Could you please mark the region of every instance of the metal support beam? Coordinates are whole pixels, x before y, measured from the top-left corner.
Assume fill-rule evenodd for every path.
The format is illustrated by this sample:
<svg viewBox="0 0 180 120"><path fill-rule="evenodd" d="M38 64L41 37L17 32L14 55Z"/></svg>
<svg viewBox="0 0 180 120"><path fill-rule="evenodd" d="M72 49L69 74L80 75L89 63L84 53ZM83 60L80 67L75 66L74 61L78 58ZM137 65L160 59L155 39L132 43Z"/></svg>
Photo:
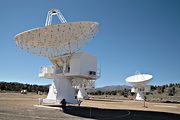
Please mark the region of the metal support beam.
<svg viewBox="0 0 180 120"><path fill-rule="evenodd" d="M51 25L52 21L52 17L55 15L57 15L57 16L61 22L62 23L66 23L67 22L62 13L57 9L52 9L49 11L48 12L46 20L45 26Z"/></svg>

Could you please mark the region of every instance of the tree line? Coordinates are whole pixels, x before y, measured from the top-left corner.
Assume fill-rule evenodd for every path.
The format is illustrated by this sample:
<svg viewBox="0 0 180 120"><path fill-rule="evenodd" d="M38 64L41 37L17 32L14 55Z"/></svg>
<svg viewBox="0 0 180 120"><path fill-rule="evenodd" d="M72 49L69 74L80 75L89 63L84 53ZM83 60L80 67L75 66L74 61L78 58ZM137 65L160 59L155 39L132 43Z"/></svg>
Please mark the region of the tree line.
<svg viewBox="0 0 180 120"><path fill-rule="evenodd" d="M130 95L131 95L131 96L135 94L133 93L132 93L130 89L129 89L123 88L125 89L119 90L105 91L98 90L96 91L90 92L87 94L94 95L117 95L127 97Z"/></svg>
<svg viewBox="0 0 180 120"><path fill-rule="evenodd" d="M10 83L6 82L0 82L0 91L11 91L20 92L22 90L27 90L27 92L31 92L38 93L39 92L48 93L49 87L48 85L39 85L25 84L13 82L8 82Z"/></svg>
<svg viewBox="0 0 180 120"><path fill-rule="evenodd" d="M180 90L180 83L171 84L173 83L169 84L168 86L168 84L160 86L153 86L152 84L151 88L151 92L145 94L161 94L166 93L170 96L174 96L177 92L177 88L179 88ZM99 90L91 92L90 92L87 94L94 95L117 95L126 97L131 96L132 96L136 93L132 93L131 90L132 89L127 89L125 88L121 90L104 91Z"/></svg>
<svg viewBox="0 0 180 120"><path fill-rule="evenodd" d="M22 90L27 90L27 92L32 92L37 93L39 92L48 93L49 89L49 85L39 85L25 84L14 82L0 82L0 91L11 91L20 92ZM155 86L151 86L151 92L149 93L145 93L148 94L161 94L166 93L170 96L174 96L177 92L177 88L179 88L180 90L180 83L172 84L172 83L168 85ZM124 88L125 89L119 90L106 91L96 90L92 92L88 92L88 94L93 95L117 95L126 97L131 96L132 96L136 93L132 93L131 90L132 89L128 89Z"/></svg>
<svg viewBox="0 0 180 120"><path fill-rule="evenodd" d="M169 96L174 96L177 92L177 88L180 88L180 83L172 84L172 83L168 85L166 84L167 85L157 86L151 86L151 90L154 91L155 91L159 94L167 93Z"/></svg>

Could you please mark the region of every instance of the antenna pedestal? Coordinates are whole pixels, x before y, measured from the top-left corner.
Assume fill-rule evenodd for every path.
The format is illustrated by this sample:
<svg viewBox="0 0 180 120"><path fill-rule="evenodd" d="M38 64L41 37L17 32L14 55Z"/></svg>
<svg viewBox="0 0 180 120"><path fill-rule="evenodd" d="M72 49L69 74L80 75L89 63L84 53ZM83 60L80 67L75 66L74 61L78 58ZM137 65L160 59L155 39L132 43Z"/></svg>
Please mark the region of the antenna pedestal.
<svg viewBox="0 0 180 120"><path fill-rule="evenodd" d="M78 92L77 97L79 99L88 99L89 98L87 92L86 93L85 88L80 88Z"/></svg>
<svg viewBox="0 0 180 120"><path fill-rule="evenodd" d="M55 85L57 92L57 97L56 95L57 100L60 100L65 99L67 103L77 104L78 102L75 98L75 90L72 86L72 81L65 78L59 75L55 75L54 80Z"/></svg>
<svg viewBox="0 0 180 120"><path fill-rule="evenodd" d="M136 96L136 100L144 100L144 95L142 91L138 91Z"/></svg>
<svg viewBox="0 0 180 120"><path fill-rule="evenodd" d="M54 75L54 83L50 86L49 91L47 98L43 100L43 103L56 104L60 104L61 100L64 99L65 99L67 103L72 104L78 104L78 100L76 99L75 98L75 90L72 86L72 81L67 79L60 75Z"/></svg>
<svg viewBox="0 0 180 120"><path fill-rule="evenodd" d="M57 92L56 88L54 84L54 81L51 86L50 85L48 95L46 99L49 100L56 101Z"/></svg>

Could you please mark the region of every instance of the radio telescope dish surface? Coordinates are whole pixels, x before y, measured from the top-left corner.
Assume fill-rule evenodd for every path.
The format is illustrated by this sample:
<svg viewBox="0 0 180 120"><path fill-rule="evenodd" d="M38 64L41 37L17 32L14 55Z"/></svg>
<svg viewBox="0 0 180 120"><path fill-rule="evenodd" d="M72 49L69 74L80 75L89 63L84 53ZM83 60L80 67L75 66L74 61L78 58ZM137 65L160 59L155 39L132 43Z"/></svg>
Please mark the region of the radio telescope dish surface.
<svg viewBox="0 0 180 120"><path fill-rule="evenodd" d="M152 79L154 77L152 75L146 74L139 74L131 76L127 78L126 77L126 81L130 83L135 83L146 82Z"/></svg>
<svg viewBox="0 0 180 120"><path fill-rule="evenodd" d="M49 25L44 27L34 29L23 32L15 36L16 41L16 45L25 50L34 54L36 54L42 56L52 58L50 57L62 56L62 55L74 53L79 50L85 45L89 42L88 41L92 39L98 31L98 22L84 21L82 22L71 22L53 25Z"/></svg>

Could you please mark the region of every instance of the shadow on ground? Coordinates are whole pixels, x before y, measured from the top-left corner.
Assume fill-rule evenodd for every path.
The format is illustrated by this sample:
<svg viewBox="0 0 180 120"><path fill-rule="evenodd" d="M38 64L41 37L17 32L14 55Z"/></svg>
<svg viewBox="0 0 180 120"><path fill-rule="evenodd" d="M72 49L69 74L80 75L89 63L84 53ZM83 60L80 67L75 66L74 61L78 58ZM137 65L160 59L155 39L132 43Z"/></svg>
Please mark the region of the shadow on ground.
<svg viewBox="0 0 180 120"><path fill-rule="evenodd" d="M124 110L108 109L104 109L89 107L75 107L69 106L65 112L67 114L68 114L80 117L89 118L100 120L180 120L180 115L178 114L167 113L161 112L142 111L128 110Z"/></svg>

